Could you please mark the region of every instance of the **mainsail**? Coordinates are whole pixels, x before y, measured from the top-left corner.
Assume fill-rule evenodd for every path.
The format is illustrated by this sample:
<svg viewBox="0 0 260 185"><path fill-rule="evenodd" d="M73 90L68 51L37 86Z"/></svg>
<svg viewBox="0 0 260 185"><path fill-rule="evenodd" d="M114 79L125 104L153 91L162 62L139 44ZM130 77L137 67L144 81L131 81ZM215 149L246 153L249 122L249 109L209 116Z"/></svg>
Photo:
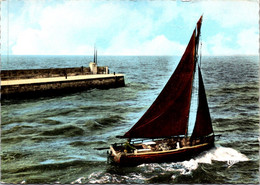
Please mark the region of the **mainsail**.
<svg viewBox="0 0 260 185"><path fill-rule="evenodd" d="M154 102L151 106L141 118L123 137L128 138L153 138L168 137L180 135L187 135L188 128L188 122L190 107L192 89L192 85L194 76L194 72L197 61L197 55L202 17L201 17L198 22L195 30L194 30L187 47L175 71L167 83L162 91ZM210 120L209 111L207 118L204 118L204 114L208 112L204 108L208 108L207 103L203 82L199 87L199 94L204 90L204 94L198 96L203 99L199 102L199 108L203 108L202 110L198 110L199 115L196 120L196 124L194 130L193 136L200 136L212 131L208 131L204 132L200 130L204 125L211 124L211 120L208 124L208 120ZM206 123L200 123L201 120ZM202 77L198 82L202 81Z"/></svg>

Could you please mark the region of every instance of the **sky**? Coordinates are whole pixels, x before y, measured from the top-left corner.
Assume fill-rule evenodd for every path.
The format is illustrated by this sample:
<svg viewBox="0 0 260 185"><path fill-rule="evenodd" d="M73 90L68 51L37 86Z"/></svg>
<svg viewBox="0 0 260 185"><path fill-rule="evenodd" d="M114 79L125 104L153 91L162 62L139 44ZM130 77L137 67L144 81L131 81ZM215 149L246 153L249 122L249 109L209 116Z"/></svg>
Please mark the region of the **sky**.
<svg viewBox="0 0 260 185"><path fill-rule="evenodd" d="M142 0L138 1L122 0L9 0L1 2L1 54L14 55L93 55L94 45L98 50L98 55L182 55L185 49L197 22L201 15L203 15L202 30L201 29L202 55L258 55L259 45L259 0L230 0L192 1L188 2L169 0L156 0L150 1Z"/></svg>

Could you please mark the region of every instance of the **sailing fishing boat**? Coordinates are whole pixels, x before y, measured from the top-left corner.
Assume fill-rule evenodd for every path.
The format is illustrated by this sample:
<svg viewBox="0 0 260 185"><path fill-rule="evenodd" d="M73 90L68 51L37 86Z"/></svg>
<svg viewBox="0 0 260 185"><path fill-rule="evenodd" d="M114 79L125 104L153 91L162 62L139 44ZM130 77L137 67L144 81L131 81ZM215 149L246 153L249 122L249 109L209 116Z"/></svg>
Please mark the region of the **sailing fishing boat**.
<svg viewBox="0 0 260 185"><path fill-rule="evenodd" d="M122 136L118 138L127 138L129 142L124 144L122 143L116 143L110 146L110 150L108 153L108 159L112 162L121 165L136 165L144 163L153 163L173 161L180 161L188 159L214 146L214 134L209 110L204 86L200 66L198 60L198 50L200 35L200 30L202 22L202 16L201 16L194 30L187 47L177 67L162 91L151 106L134 126ZM193 86L195 75L196 73L198 76L198 86L196 119L194 120L194 124L190 124L189 120ZM187 130L192 130L191 132Z"/></svg>

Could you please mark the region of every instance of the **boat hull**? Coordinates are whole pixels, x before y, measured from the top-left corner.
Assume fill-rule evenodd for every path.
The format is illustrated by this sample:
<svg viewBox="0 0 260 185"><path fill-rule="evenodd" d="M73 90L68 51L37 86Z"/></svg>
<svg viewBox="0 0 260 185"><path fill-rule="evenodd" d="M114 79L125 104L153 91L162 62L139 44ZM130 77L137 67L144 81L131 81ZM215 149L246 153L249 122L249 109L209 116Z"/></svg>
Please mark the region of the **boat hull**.
<svg viewBox="0 0 260 185"><path fill-rule="evenodd" d="M164 151L153 152L149 152L137 154L133 154L133 153L129 154L120 152L120 153L115 152L115 151L111 145L109 156L108 154L109 161L111 162L111 163L123 166L136 166L145 163L155 163L170 162L174 162L188 160L202 152L211 148L214 147L214 142L210 143L206 143L193 146L184 147L179 149Z"/></svg>

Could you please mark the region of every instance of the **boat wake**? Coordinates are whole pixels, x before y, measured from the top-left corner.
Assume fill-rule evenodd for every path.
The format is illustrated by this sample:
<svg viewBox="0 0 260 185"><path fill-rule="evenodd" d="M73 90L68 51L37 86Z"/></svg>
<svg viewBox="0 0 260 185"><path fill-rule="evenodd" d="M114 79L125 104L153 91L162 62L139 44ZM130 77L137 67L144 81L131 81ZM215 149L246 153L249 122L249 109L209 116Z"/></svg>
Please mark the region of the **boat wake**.
<svg viewBox="0 0 260 185"><path fill-rule="evenodd" d="M218 146L220 147L216 147L207 152L204 152L194 159L199 163L206 163L211 164L213 160L214 161L226 162L228 166L229 167L230 167L236 163L240 162L241 161L247 161L249 160L246 155L243 154L234 149L226 147L224 147Z"/></svg>
<svg viewBox="0 0 260 185"><path fill-rule="evenodd" d="M227 168L231 167L235 164L239 162L246 161L250 160L243 154L234 149L226 147L218 146L210 150L203 152L198 156L192 159L185 161L180 162L164 163L159 163L143 164L136 167L128 168L127 169L118 167L121 170L108 170L104 172L95 172L91 174L86 178L82 177L87 181L82 183L144 183L149 183L154 181L154 179L166 176L172 181L179 176L188 175L198 168L200 164L211 164L215 161L224 162Z"/></svg>

